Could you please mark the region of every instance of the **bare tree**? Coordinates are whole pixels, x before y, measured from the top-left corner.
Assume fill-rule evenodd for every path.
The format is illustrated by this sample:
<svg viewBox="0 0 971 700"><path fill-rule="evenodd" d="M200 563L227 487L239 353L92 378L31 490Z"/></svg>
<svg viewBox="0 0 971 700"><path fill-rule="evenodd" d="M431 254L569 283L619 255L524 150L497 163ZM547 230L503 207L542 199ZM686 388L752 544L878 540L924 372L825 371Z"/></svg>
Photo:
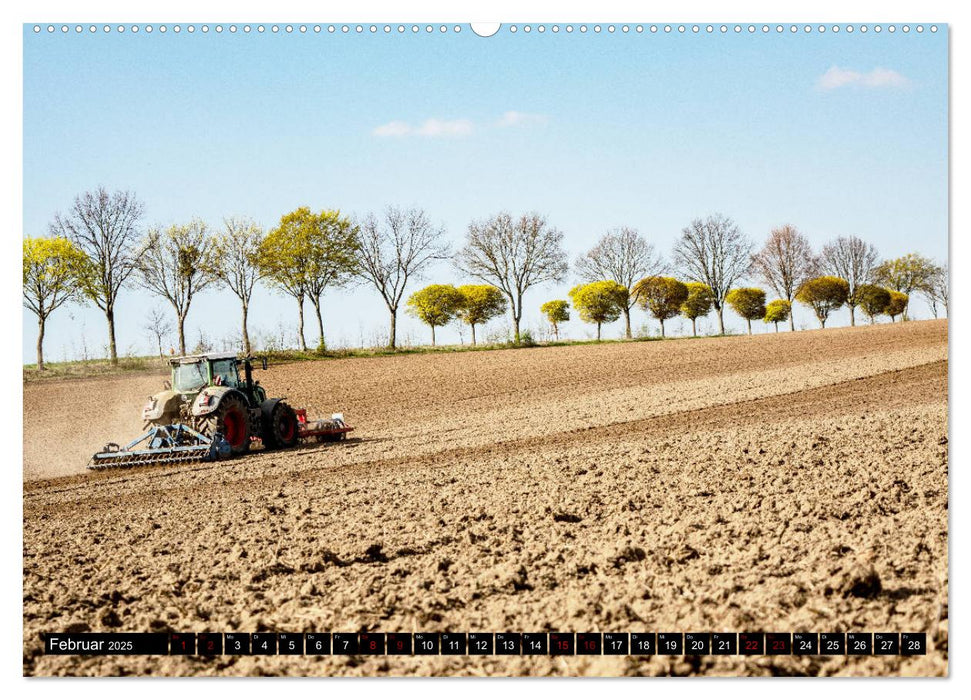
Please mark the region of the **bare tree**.
<svg viewBox="0 0 971 700"><path fill-rule="evenodd" d="M483 222L473 222L469 225L465 245L456 256L455 266L464 273L501 289L509 299L516 343L520 343L520 323L523 311L523 296L530 287L547 282L563 280L568 269L567 256L562 246L563 233L549 225L545 218L535 213L525 214L515 220L507 212L502 212Z"/></svg>
<svg viewBox="0 0 971 700"><path fill-rule="evenodd" d="M937 266L931 274L925 286L921 290L930 305L934 318L938 318L938 304L942 305L944 310L945 316L949 316L949 277L948 266L945 262L945 265Z"/></svg>
<svg viewBox="0 0 971 700"><path fill-rule="evenodd" d="M611 280L628 289L627 299L622 308L625 321L625 334L627 338L632 338L630 315L630 311L637 301L636 295L632 291L636 282L648 276L657 276L663 272L663 262L653 246L633 228L623 227L608 232L600 238L596 245L585 254L577 259L575 267L579 276L585 281Z"/></svg>
<svg viewBox="0 0 971 700"><path fill-rule="evenodd" d="M144 328L147 333L154 339L157 345L160 359L164 357L162 342L165 337L172 332L173 328L171 323L166 317L162 310L154 306L149 312Z"/></svg>
<svg viewBox="0 0 971 700"><path fill-rule="evenodd" d="M117 350L114 317L116 302L120 291L136 267L138 233L137 226L143 215L143 206L132 192L119 191L109 194L105 188L101 187L92 192L86 192L76 197L70 211L66 215L57 214L50 226L51 235L67 237L88 257L92 273L84 285L84 292L105 314L108 327L110 362L117 365Z"/></svg>
<svg viewBox="0 0 971 700"><path fill-rule="evenodd" d="M186 225L174 225L163 231L157 228L149 230L138 263L142 286L169 301L175 310L180 354L185 355L186 350L184 326L191 303L195 295L217 280L212 273L211 242L205 223L195 220Z"/></svg>
<svg viewBox="0 0 971 700"><path fill-rule="evenodd" d="M847 280L850 286L850 294L847 304L850 310L851 325L855 327L855 309L857 305L857 289L872 281L874 267L878 257L877 249L871 244L855 236L837 238L822 249L821 263L824 273Z"/></svg>
<svg viewBox="0 0 971 700"><path fill-rule="evenodd" d="M212 274L217 278L218 282L229 289L239 298L242 308L242 324L241 328L243 352L248 356L251 352L251 346L248 330L248 318L249 306L255 285L262 276L262 270L259 262L260 246L264 238L264 230L250 219L230 218L224 219L224 229L212 240Z"/></svg>
<svg viewBox="0 0 971 700"><path fill-rule="evenodd" d="M420 277L424 269L434 260L447 258L451 248L445 239L444 227L433 225L424 211L420 209L412 209L405 211L395 207L387 207L381 220L373 214L367 215L359 226L359 243L357 276L373 284L384 300L390 314L389 348L396 348L396 329L397 313L405 291L409 282Z"/></svg>
<svg viewBox="0 0 971 700"><path fill-rule="evenodd" d="M750 270L752 243L741 231L733 220L720 214L713 214L704 219L694 219L689 226L682 229L682 234L674 249L674 262L691 281L705 284L712 290L713 304L718 318L720 333L725 334L723 313L727 292Z"/></svg>
<svg viewBox="0 0 971 700"><path fill-rule="evenodd" d="M818 261L807 238L793 226L787 224L772 230L763 248L752 257L752 266L757 275L783 299L791 304L798 289L805 281L815 276L818 270ZM790 312L789 316L790 330L794 331L794 321Z"/></svg>

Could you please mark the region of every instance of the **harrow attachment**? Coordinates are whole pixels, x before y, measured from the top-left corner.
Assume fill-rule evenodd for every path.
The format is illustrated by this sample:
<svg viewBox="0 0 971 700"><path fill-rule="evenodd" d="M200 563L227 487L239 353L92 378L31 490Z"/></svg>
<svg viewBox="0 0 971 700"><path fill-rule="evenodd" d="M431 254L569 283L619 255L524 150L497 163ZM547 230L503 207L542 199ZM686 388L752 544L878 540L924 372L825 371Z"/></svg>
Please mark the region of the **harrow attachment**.
<svg viewBox="0 0 971 700"><path fill-rule="evenodd" d="M348 433L354 429L344 421L343 413L333 413L331 419L308 420L306 409L296 409L298 433L299 439L305 442L334 442L346 439Z"/></svg>
<svg viewBox="0 0 971 700"><path fill-rule="evenodd" d="M231 453L230 445L218 432L211 438L181 423L153 426L144 433L123 447L115 443L110 443L92 457L88 465L88 469L123 468L163 464L186 463L212 461L229 457Z"/></svg>

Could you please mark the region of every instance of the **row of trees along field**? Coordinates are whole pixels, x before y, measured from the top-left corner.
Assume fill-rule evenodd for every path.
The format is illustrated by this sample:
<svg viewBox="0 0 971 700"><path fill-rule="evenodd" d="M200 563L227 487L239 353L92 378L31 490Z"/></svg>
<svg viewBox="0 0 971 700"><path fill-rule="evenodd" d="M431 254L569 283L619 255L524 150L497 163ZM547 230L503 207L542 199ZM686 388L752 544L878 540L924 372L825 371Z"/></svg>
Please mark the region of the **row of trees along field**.
<svg viewBox="0 0 971 700"><path fill-rule="evenodd" d="M251 353L248 327L250 302L257 283L263 283L296 301L300 349L305 351L304 302L313 306L321 350L324 336L321 302L324 291L354 283L370 285L384 300L390 319L388 346L395 349L397 316L403 302L409 311L431 327L433 345L435 328L456 319L470 325L474 345L476 327L508 312L516 344L520 343L524 294L535 286L566 280L569 269L562 233L536 212L517 216L503 212L469 225L462 245L454 254L443 227L434 224L424 210L391 208L355 221L335 210L313 211L305 206L285 214L269 233L249 219L227 218L217 231L201 221L142 229L144 206L132 192L99 189L78 195L68 213L55 215L47 236L23 240L23 302L38 318L37 367L42 371L45 324L51 313L68 302L91 302L105 314L111 363L117 363L114 311L120 294L137 285L170 303L181 355L186 352L185 325L194 297L210 288L228 289L240 302L243 352ZM620 228L608 232L573 264L579 283L568 293L580 320L601 326L624 316L626 338L631 338L631 310L638 305L661 323L678 315L691 319L695 335L697 319L715 311L720 334L725 332L723 309L728 305L751 326L752 319L794 327L791 313L793 300L809 306L823 327L832 311L847 305L854 326L857 307L871 320L879 314L906 318L909 298L915 292L925 295L934 313L948 305L947 269L916 253L878 262L876 247L856 237L838 237L817 253L803 234L789 224L773 230L759 250L730 218L718 214L694 220L682 230L668 263L636 229ZM435 261L450 260L456 271L477 283L464 285L434 284L404 296ZM554 298L540 307L558 339L560 324L570 319L570 302ZM779 297L768 302L765 290L740 284L745 280L760 280Z"/></svg>

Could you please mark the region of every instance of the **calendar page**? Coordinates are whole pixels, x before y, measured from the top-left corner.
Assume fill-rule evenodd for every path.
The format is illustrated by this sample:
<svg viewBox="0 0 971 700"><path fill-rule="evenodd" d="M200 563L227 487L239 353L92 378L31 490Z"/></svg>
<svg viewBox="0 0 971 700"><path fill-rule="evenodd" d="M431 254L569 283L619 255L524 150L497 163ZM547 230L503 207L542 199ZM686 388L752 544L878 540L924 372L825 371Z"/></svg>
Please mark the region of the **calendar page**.
<svg viewBox="0 0 971 700"><path fill-rule="evenodd" d="M948 670L949 26L927 22L781 23L545 22L541 23L107 22L103 20L23 24L23 675L28 676L947 676Z"/></svg>

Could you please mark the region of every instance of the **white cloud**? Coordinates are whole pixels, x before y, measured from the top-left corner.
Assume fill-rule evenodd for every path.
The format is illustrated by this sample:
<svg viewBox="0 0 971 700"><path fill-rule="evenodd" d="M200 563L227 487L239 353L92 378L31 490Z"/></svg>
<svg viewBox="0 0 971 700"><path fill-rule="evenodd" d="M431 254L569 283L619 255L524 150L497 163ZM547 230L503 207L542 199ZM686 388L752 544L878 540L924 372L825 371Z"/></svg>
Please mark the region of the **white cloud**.
<svg viewBox="0 0 971 700"><path fill-rule="evenodd" d="M846 69L834 65L817 80L817 87L822 90L832 90L847 86L859 86L869 88L896 88L909 86L910 82L907 78L894 70L877 67L867 73Z"/></svg>
<svg viewBox="0 0 971 700"><path fill-rule="evenodd" d="M500 127L533 126L540 126L545 125L548 121L548 116L540 114L534 114L515 111L506 111L497 122L496 125Z"/></svg>
<svg viewBox="0 0 971 700"><path fill-rule="evenodd" d="M425 121L415 132L421 135L431 137L449 137L464 136L470 134L473 130L473 126L471 121L465 119L451 120L441 120L432 118Z"/></svg>
<svg viewBox="0 0 971 700"><path fill-rule="evenodd" d="M393 121L377 127L373 131L374 135L385 137L398 137L406 135L411 132L411 128L409 124L401 121Z"/></svg>
<svg viewBox="0 0 971 700"><path fill-rule="evenodd" d="M402 121L393 121L376 127L372 133L377 136L384 137L402 137L412 135L419 135L429 137L459 137L469 135L473 130L473 125L471 121L465 119L451 120L443 120L430 118L417 127Z"/></svg>
<svg viewBox="0 0 971 700"><path fill-rule="evenodd" d="M434 118L430 118L416 125L403 121L395 120L376 127L371 132L376 136L394 138L410 136L422 136L430 138L456 138L468 136L478 129L470 119L459 119L449 120ZM487 123L483 122L480 126L492 126L500 128L542 126L548 122L548 117L544 115L514 111L507 111L496 121Z"/></svg>

